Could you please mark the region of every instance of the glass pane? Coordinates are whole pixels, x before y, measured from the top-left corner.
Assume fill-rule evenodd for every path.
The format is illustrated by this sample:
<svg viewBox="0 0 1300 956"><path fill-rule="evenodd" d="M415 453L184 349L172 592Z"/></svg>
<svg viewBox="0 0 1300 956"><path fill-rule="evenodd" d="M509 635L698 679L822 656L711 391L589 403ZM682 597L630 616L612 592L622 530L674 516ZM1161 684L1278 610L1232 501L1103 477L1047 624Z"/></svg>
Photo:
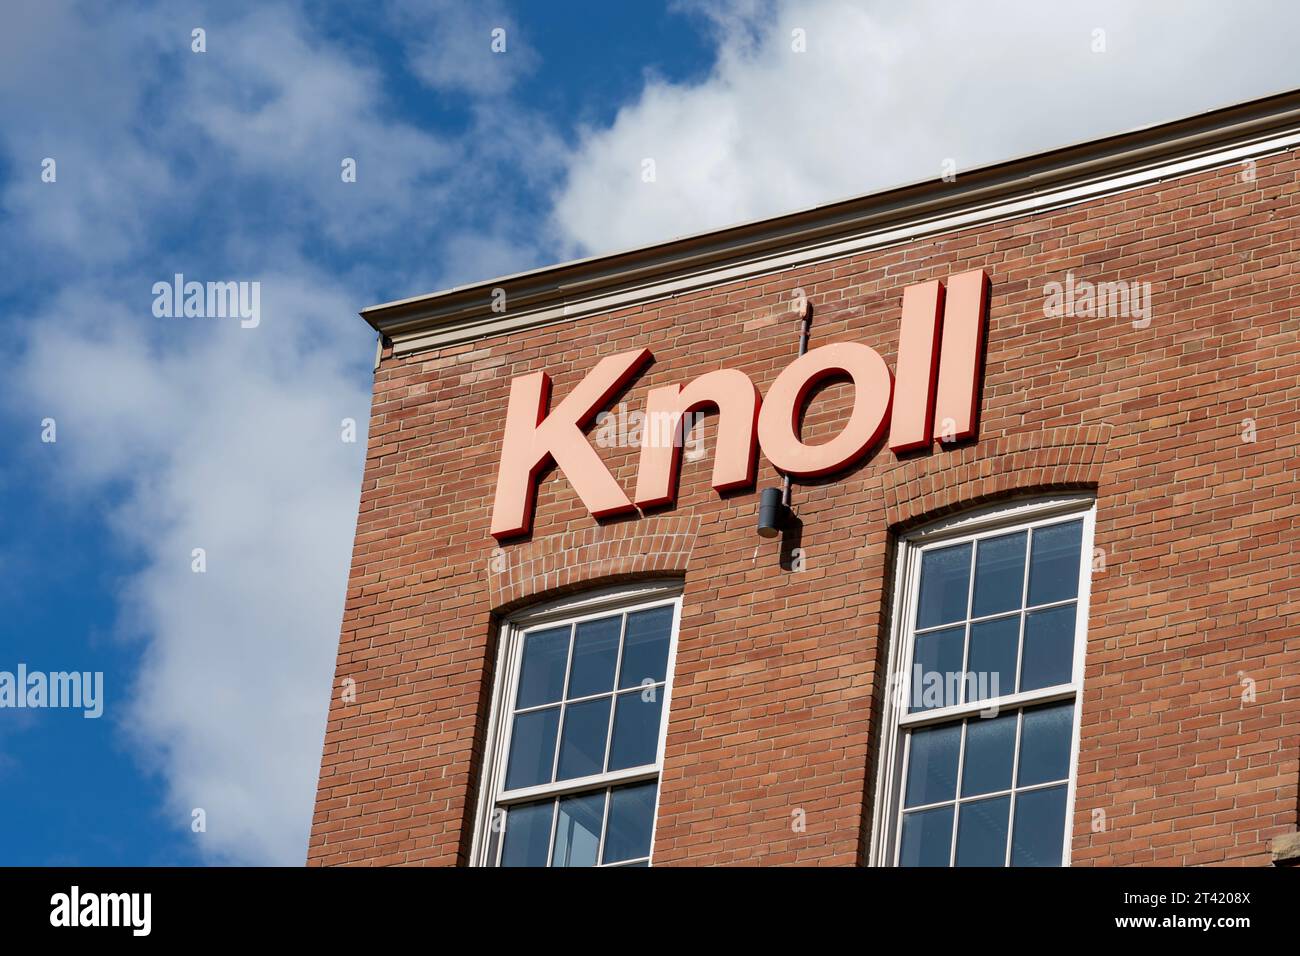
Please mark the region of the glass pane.
<svg viewBox="0 0 1300 956"><path fill-rule="evenodd" d="M1012 866L1062 866L1065 818L1066 786L1060 786L1016 794L1016 801L1011 860Z"/></svg>
<svg viewBox="0 0 1300 956"><path fill-rule="evenodd" d="M637 686L648 680L655 682L665 681L667 674L667 661L673 614L673 607L669 605L636 612L628 615L627 626L619 684L620 689Z"/></svg>
<svg viewBox="0 0 1300 956"><path fill-rule="evenodd" d="M617 700L613 738L608 769L612 771L656 762L662 707L663 686L618 695Z"/></svg>
<svg viewBox="0 0 1300 956"><path fill-rule="evenodd" d="M559 721L559 707L517 715L513 726L506 777L505 788L511 790L551 782L556 737Z"/></svg>
<svg viewBox="0 0 1300 956"><path fill-rule="evenodd" d="M1072 677L1073 665L1076 604L1068 605L1029 613L1026 617L1024 647L1020 687L1022 691L1069 683Z"/></svg>
<svg viewBox="0 0 1300 956"><path fill-rule="evenodd" d="M916 628L921 629L964 619L966 615L972 545L966 544L927 551L923 553Z"/></svg>
<svg viewBox="0 0 1300 956"><path fill-rule="evenodd" d="M1021 608L1024 583L1024 565L1028 532L1018 532L1013 534L980 540L976 555L975 584L972 616L978 617Z"/></svg>
<svg viewBox="0 0 1300 956"><path fill-rule="evenodd" d="M956 777L961 728L959 723L911 731L905 807L911 807L953 799L956 791Z"/></svg>
<svg viewBox="0 0 1300 956"><path fill-rule="evenodd" d="M1021 614L972 624L968 668L972 677L969 694L971 700L985 700L1014 692Z"/></svg>
<svg viewBox="0 0 1300 956"><path fill-rule="evenodd" d="M566 626L530 633L525 637L516 708L521 709L547 703L558 702L562 697L567 663L570 627Z"/></svg>
<svg viewBox="0 0 1300 956"><path fill-rule="evenodd" d="M657 781L617 788L612 791L603 858L603 862L609 863L646 857L650 854Z"/></svg>
<svg viewBox="0 0 1300 956"><path fill-rule="evenodd" d="M555 837L555 844L551 862L553 867L586 867L596 865L604 813L605 791L596 793L565 797L559 801Z"/></svg>
<svg viewBox="0 0 1300 956"><path fill-rule="evenodd" d="M602 772L604 768L605 748L609 720L610 696L580 703L568 705L566 709L556 780L565 780Z"/></svg>
<svg viewBox="0 0 1300 956"><path fill-rule="evenodd" d="M921 866L948 866L950 858L953 806L948 806L904 814L899 862L900 866L912 867Z"/></svg>
<svg viewBox="0 0 1300 956"><path fill-rule="evenodd" d="M962 804L959 813L956 858L955 862L957 866L1001 867L1005 865L1006 844L1010 803L1010 795Z"/></svg>
<svg viewBox="0 0 1300 956"><path fill-rule="evenodd" d="M910 699L909 710L913 712L958 704L961 685L965 625L916 635L912 679L909 683Z"/></svg>
<svg viewBox="0 0 1300 956"><path fill-rule="evenodd" d="M1033 535L1029 587L1029 605L1035 605L1076 598L1080 573L1080 557L1082 521L1074 521L1034 530Z"/></svg>
<svg viewBox="0 0 1300 956"><path fill-rule="evenodd" d="M1028 786L1068 778L1070 753L1073 729L1073 702L1025 709L1017 786Z"/></svg>
<svg viewBox="0 0 1300 956"><path fill-rule="evenodd" d="M553 801L547 800L542 802L511 807L507 812L505 840L501 861L501 866L521 866L538 867L546 865L551 831Z"/></svg>
<svg viewBox="0 0 1300 956"><path fill-rule="evenodd" d="M577 624L572 667L567 694L567 698L577 698L610 691L613 689L622 619L621 615Z"/></svg>
<svg viewBox="0 0 1300 956"><path fill-rule="evenodd" d="M498 855L506 818L505 808L494 808L493 813L489 821L488 843L486 859L489 866L498 866Z"/></svg>
<svg viewBox="0 0 1300 956"><path fill-rule="evenodd" d="M1011 789L1011 785L1018 715L1014 712L987 719L975 717L967 721L967 736L963 767L962 796L968 796Z"/></svg>

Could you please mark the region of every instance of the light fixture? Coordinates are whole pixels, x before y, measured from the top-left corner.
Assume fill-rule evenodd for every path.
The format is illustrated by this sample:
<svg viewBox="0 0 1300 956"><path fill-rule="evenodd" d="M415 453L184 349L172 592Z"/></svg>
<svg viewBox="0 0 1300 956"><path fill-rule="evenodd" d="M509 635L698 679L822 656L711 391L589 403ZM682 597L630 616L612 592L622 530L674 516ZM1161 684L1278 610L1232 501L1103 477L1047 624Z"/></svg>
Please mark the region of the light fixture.
<svg viewBox="0 0 1300 956"><path fill-rule="evenodd" d="M784 496L781 488L772 487L763 490L760 497L758 533L761 537L770 539L779 536L786 521L788 509L783 500Z"/></svg>
<svg viewBox="0 0 1300 956"><path fill-rule="evenodd" d="M758 534L765 539L778 537L793 516L789 505L791 497L791 476L785 475L782 488L765 488L760 496ZM806 355L813 310L811 304L801 290L797 290L798 294L792 309L799 321L800 330L798 353L800 357Z"/></svg>

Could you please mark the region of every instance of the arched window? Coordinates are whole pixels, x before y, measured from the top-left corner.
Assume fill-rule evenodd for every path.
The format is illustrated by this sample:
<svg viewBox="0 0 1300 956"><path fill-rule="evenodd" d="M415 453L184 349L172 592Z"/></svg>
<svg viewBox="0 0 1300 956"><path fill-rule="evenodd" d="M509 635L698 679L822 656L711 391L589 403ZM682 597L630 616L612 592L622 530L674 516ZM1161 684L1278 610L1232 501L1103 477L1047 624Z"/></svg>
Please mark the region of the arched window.
<svg viewBox="0 0 1300 956"><path fill-rule="evenodd" d="M502 624L497 672L473 859L478 866L649 866L680 609L680 582L644 582L547 604L516 615Z"/></svg>
<svg viewBox="0 0 1300 956"><path fill-rule="evenodd" d="M1093 537L1094 502L1090 497L1070 496L1008 503L933 524L902 537L898 554L895 615L891 630L889 677L872 843L872 863L889 866L1056 866L1068 864Z"/></svg>

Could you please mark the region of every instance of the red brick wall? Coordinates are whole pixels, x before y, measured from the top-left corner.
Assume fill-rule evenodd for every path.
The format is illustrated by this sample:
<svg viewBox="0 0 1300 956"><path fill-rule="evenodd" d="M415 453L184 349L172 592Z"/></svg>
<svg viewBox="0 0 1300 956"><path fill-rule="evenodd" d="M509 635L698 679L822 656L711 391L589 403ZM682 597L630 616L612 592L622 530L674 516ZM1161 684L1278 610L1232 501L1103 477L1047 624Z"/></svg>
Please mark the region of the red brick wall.
<svg viewBox="0 0 1300 956"><path fill-rule="evenodd" d="M1296 829L1300 746L1300 563L1294 527L1300 508L1295 471L1300 423L1300 158L1293 152L1259 161L1255 182L1244 182L1232 166L1068 208L744 281L604 315L384 362L377 372L366 471L309 855L310 863L466 863L499 612L536 598L628 575L682 573L685 591L655 847L655 863L857 864L869 837L879 692L883 682L893 539L900 528L985 499L1039 488L1097 488L1096 540L1106 567L1093 575L1073 844L1074 864L1267 863L1270 838ZM550 372L557 401L602 355L648 345L657 359L621 399L640 409L646 390L724 366L744 369L764 392L796 352L797 323L787 309L793 288L803 287L816 308L811 345L863 340L893 365L903 287L979 267L993 279L979 441L900 459L880 447L844 475L795 486L793 504L802 522L803 571L783 569L777 542L756 537L757 490L780 480L762 457L756 491L719 498L708 486L711 458L684 463L678 506L646 518L599 523L590 518L561 473L548 471L539 489L534 534L495 553L488 525L509 380L534 369ZM1070 270L1081 280L1151 282L1153 320L1142 330L1125 318L1045 318L1043 285ZM829 384L814 402L803 432L814 443L832 435L847 417L849 385ZM634 487L635 449L600 450L625 489ZM793 810L805 811L806 831L791 830ZM1256 441L1241 440L1246 418L1255 421ZM1093 832L1094 810L1105 811L1105 830Z"/></svg>

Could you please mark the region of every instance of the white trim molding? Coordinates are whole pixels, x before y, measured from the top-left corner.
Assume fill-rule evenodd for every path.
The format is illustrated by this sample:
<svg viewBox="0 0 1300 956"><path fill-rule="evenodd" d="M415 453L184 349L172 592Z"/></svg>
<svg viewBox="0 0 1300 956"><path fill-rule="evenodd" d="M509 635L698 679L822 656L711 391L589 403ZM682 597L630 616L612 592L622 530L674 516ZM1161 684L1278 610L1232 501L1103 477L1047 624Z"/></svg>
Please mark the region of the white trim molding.
<svg viewBox="0 0 1300 956"><path fill-rule="evenodd" d="M1296 149L1300 144L1300 89L1188 118L968 171L951 181L931 179L779 217L743 224L641 248L562 264L366 308L359 314L393 344L393 355L398 356L567 321L658 300L695 290L896 245L934 234L965 229L1065 207L1167 180ZM505 293L505 312L492 311L498 289Z"/></svg>

